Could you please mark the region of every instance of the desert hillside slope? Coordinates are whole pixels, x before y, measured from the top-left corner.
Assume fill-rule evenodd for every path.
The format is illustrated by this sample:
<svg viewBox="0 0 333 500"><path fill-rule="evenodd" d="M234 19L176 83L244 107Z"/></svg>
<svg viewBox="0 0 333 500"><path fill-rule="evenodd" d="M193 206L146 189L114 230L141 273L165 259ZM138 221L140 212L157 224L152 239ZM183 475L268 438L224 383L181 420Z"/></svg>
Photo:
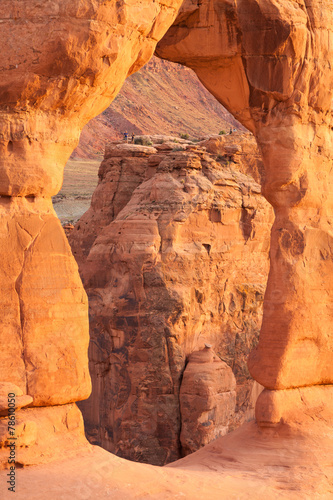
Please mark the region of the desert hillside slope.
<svg viewBox="0 0 333 500"><path fill-rule="evenodd" d="M104 152L104 146L107 141L121 138L124 131L137 134L154 134L158 133L176 135L187 133L191 136L198 137L219 133L222 129L227 131L232 127L244 129L203 86L193 71L180 65L161 60L154 57L139 71L127 79L122 89L110 107L97 117L90 121L82 131L80 142L72 157L88 158Z"/></svg>

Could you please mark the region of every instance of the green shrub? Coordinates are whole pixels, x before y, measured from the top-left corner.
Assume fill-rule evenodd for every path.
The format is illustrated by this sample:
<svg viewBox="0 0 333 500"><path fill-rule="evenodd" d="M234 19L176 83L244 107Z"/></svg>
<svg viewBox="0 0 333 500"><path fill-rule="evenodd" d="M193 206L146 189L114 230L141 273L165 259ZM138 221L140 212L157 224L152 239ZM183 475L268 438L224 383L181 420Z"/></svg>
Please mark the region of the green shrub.
<svg viewBox="0 0 333 500"><path fill-rule="evenodd" d="M146 146L149 146L153 145L152 141L150 139L139 137L138 137L134 139L134 144Z"/></svg>
<svg viewBox="0 0 333 500"><path fill-rule="evenodd" d="M226 133L226 131L225 130L221 130L219 133L219 135L225 135Z"/></svg>
<svg viewBox="0 0 333 500"><path fill-rule="evenodd" d="M182 133L184 134L180 134L180 137L185 140L188 140L189 138L189 134L185 133L186 134Z"/></svg>

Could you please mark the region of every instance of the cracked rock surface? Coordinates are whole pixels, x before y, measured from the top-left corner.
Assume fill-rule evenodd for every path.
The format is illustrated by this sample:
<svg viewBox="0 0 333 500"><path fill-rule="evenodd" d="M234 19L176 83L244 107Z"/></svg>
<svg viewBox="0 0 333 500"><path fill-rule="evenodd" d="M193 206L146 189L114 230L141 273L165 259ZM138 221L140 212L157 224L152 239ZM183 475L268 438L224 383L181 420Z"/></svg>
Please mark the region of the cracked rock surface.
<svg viewBox="0 0 333 500"><path fill-rule="evenodd" d="M190 416L181 415L179 398L182 376L188 355L209 343L233 371L237 381L237 405L227 404L224 432L229 431L253 416L253 407L258 391L247 370L246 357L257 341L262 313L262 304L268 270L268 244L272 211L260 193L260 187L253 179L238 170L246 167L246 161L233 164L226 161L218 162L200 146L188 146L188 150L166 152L170 147L165 143L150 148L122 145L108 147L99 171L100 180L92 199L92 205L70 234L70 241L90 302L90 370L93 386L92 396L80 405L90 440L125 458L156 464L163 464L178 459L185 451L180 442L180 430ZM191 447L191 452L218 435L219 417L212 425L216 429Z"/></svg>
<svg viewBox="0 0 333 500"><path fill-rule="evenodd" d="M1 255L2 317L5 327L0 330L2 348L0 355L0 380L14 383L26 394L32 397L34 406L46 406L63 404L86 398L90 390L90 381L87 366L87 340L84 334L87 300L66 238L49 200L2 197L0 201L1 237L0 249Z"/></svg>

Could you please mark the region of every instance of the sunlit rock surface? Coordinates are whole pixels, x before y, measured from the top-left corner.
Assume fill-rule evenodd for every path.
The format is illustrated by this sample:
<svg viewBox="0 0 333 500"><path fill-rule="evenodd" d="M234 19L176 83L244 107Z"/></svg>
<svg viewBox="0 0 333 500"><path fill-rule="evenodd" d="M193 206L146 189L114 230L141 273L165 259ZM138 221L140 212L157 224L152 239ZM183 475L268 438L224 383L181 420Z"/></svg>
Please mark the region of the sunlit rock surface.
<svg viewBox="0 0 333 500"><path fill-rule="evenodd" d="M187 65L195 70L201 81L242 123L255 133L264 163L263 193L274 208L276 217L272 232L271 249L271 266L265 301L263 322L259 345L250 356L249 367L254 378L269 389L283 389L333 383L332 351L333 339L331 332L333 298L331 282L332 270L331 228L332 208L332 183L331 176L332 154L332 95L333 91L332 52L333 4L329 2L302 0L298 2L254 1L228 2L205 0L199 4L191 0L185 0L177 19L157 48L159 56Z"/></svg>
<svg viewBox="0 0 333 500"><path fill-rule="evenodd" d="M88 397L91 387L88 365L88 303L68 242L52 207L51 198L61 188L64 166L78 141L80 131L86 122L109 105L127 76L143 65L153 53L155 46L175 17L180 0L126 2L85 0L42 2L36 0L11 2L4 0L0 6L1 33L0 130L0 254L2 263L0 277L2 291L0 303L1 323L0 383L15 384L26 398L24 402L35 408L21 409L23 400L16 400L17 420L27 436L19 447L16 459L22 465L46 461L59 455L69 428L77 430L71 446L64 448L72 454L85 443L81 415L76 407L68 413L71 403ZM5 434L1 439L1 468L9 465L2 459L8 450ZM2 430L7 427L6 410L0 421ZM40 425L31 422L42 414ZM7 395L0 392L3 406ZM46 410L34 407L51 407Z"/></svg>
<svg viewBox="0 0 333 500"><path fill-rule="evenodd" d="M155 464L163 464L178 459L184 452L180 440L182 421L179 398L182 377L187 357L209 343L233 371L237 381L237 405L227 404L225 410L225 433L253 416L253 406L259 390L249 375L246 364L248 353L256 345L262 316L262 305L268 271L268 256L272 211L260 193L260 188L254 180L237 170L242 162L232 163L223 157L219 163L199 145L188 145L186 151L169 151L169 142L148 147L124 144L108 146L99 171L100 180L93 197L91 207L78 223L69 238L90 301L90 371L93 383L93 395L81 405L90 440L123 457Z"/></svg>
<svg viewBox="0 0 333 500"><path fill-rule="evenodd" d="M277 213L271 239L271 268L264 304L264 316L260 342L249 361L250 373L268 389L257 402L258 424L249 424L177 463L175 471L154 469L149 466L125 463L96 448L81 454L78 458L20 471L20 486L15 498L69 498L86 487L85 496L104 498L132 498L138 495L165 499L180 496L191 498L216 497L273 498L332 497L332 417L330 413L333 370L331 361L332 345L331 155L332 147L332 34L333 6L331 0L304 0L285 2L275 0L201 1L185 0L180 16L159 50L159 54L192 66L209 89L244 124L255 133L263 156L265 175L263 192ZM86 0L47 2L1 1L1 137L0 196L48 196L57 192L61 183L61 170L77 141L79 131L85 122L109 104L124 78L148 58L156 42L172 22L180 2L122 1L118 2ZM49 461L56 457L62 445L53 441L49 456L45 454L46 434L41 432L33 462L22 459L21 464ZM8 305L17 312L18 304L13 292L14 280L10 276L11 292L2 295L2 309L6 318ZM11 373L23 368L15 358L3 382L11 382ZM18 256L14 231L12 244L4 255ZM81 346L87 342L87 320L82 322ZM7 341L1 355L1 364L11 355ZM4 277L12 272L12 262L4 260ZM36 438L31 425L25 442L33 443ZM14 353L19 349L19 334L13 344ZM75 417L70 427L79 428L79 417ZM66 278L73 279L72 261ZM46 240L52 251L53 233ZM53 319L43 310L41 322L48 318ZM23 445L21 451L31 453L32 449ZM11 216L10 208L6 206L5 217ZM2 323L5 332L11 321ZM71 386L68 398L77 390ZM22 408L20 416L31 410ZM59 406L45 409L59 411Z"/></svg>

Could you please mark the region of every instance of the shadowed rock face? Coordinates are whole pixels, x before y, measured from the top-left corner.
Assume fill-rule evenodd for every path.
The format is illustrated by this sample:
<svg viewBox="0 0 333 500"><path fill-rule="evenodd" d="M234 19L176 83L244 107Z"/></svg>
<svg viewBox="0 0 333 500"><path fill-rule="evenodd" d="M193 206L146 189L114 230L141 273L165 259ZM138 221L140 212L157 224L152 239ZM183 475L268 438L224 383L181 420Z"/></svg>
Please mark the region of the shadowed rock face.
<svg viewBox="0 0 333 500"><path fill-rule="evenodd" d="M258 389L249 375L246 364L248 354L257 342L262 315L262 303L268 272L268 253L272 211L260 193L260 187L252 178L239 172L237 168L245 170L249 154L237 163L217 162L199 146L185 151L158 152L156 148L169 148L168 142L154 147L121 144L108 146L99 171L100 180L93 197L91 207L77 224L69 239L90 303L90 342L89 357L93 389L91 397L81 405L88 435L91 441L125 458L160 465L176 460L185 452L192 451L254 416L253 408ZM197 423L191 421L192 409L181 410L182 377L188 355L205 347L208 342L234 373L238 384L232 396L216 394L215 400L206 399L209 382L205 385L206 370L196 375L203 389L201 410L212 416L205 422L203 413ZM212 374L212 391L220 389ZM189 443L189 429L198 435ZM224 151L222 141L218 141L220 157ZM212 370L217 376L224 370ZM183 436L184 446L180 441L181 427ZM188 382L183 392L188 393Z"/></svg>
<svg viewBox="0 0 333 500"><path fill-rule="evenodd" d="M183 375L180 393L181 431L180 440L184 456L194 452L228 432L230 422L235 411L236 395L236 381L230 367L215 355L209 344L205 348L190 355L186 368Z"/></svg>
<svg viewBox="0 0 333 500"><path fill-rule="evenodd" d="M331 332L333 296L331 282L332 270L332 197L331 165L332 161L332 117L331 108L333 87L332 52L333 7L331 2L314 1L286 2L246 0L236 2L208 0L199 2L185 1L175 22L157 48L157 54L161 57L181 63L193 68L206 87L246 126L254 132L263 156L264 170L263 193L274 208L276 217L272 232L271 247L271 267L265 299L264 316L259 345L250 356L249 367L254 378L269 389L282 389L333 383L333 367L331 362L333 339Z"/></svg>

